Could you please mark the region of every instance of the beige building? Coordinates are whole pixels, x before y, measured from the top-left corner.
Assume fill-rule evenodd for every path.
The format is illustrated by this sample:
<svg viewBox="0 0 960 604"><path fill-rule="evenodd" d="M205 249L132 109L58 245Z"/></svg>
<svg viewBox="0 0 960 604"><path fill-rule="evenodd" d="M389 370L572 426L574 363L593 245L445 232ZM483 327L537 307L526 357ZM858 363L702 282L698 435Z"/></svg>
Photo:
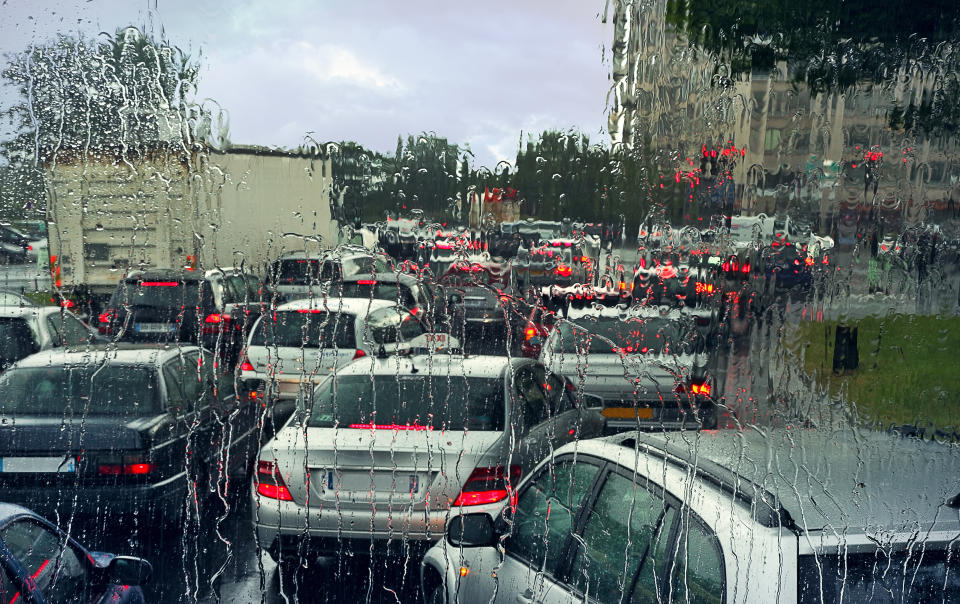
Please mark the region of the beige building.
<svg viewBox="0 0 960 604"><path fill-rule="evenodd" d="M842 93L813 95L803 84L796 84L785 62L769 73L755 72L730 78L711 56L693 50L666 25L666 0L631 2L611 1L614 36L612 48L612 85L608 98L611 143L632 146L647 143L663 173L686 172L698 167L702 147L717 149L731 144L743 152L732 171L736 201L744 213L804 211L828 221L843 211L882 211L895 214L906 223L922 222L952 199L960 199L960 167L956 163L957 140L916 140L889 127L888 113L895 103L918 101L923 91L933 85L930 77L898 77L896 87L880 87L864 81ZM866 186L864 160L871 154L880 159L878 187Z"/></svg>

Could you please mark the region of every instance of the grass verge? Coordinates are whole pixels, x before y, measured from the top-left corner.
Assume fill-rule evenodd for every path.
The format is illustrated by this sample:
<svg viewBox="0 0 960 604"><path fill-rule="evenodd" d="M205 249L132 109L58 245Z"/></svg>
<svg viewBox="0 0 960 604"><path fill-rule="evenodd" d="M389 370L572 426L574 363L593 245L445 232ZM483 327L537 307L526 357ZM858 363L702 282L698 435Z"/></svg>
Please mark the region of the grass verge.
<svg viewBox="0 0 960 604"><path fill-rule="evenodd" d="M797 330L788 337L787 346L804 359L804 370L809 375L816 375L821 387L829 386L831 394L836 395L843 389L848 393L847 400L856 404L858 415L865 420L886 427L894 425L911 425L949 431L960 431L960 317L892 315L883 317L870 317L841 323L858 329L859 368L834 374L833 365L837 321L802 322Z"/></svg>

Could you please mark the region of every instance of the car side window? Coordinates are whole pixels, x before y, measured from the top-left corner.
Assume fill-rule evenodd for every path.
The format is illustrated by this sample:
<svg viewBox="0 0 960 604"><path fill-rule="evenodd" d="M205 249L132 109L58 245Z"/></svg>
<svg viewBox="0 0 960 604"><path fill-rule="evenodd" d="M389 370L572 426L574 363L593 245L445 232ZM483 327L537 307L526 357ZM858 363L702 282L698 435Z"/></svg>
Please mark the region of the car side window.
<svg viewBox="0 0 960 604"><path fill-rule="evenodd" d="M87 570L82 560L68 543L63 545L59 535L47 528L30 520L20 520L0 530L0 537L13 555L20 563L29 576L33 578L38 588L50 602L76 603L87 602Z"/></svg>
<svg viewBox="0 0 960 604"><path fill-rule="evenodd" d="M640 604L655 601L661 601L665 599L662 591L663 579L669 572L668 565L672 549L671 533L677 514L676 507L668 506L657 530L647 556L636 579L630 602Z"/></svg>
<svg viewBox="0 0 960 604"><path fill-rule="evenodd" d="M87 342L91 336L91 332L78 319L68 314L64 313L56 315L52 314L48 316L47 321L52 333L55 334L55 345L60 346L70 346L81 345Z"/></svg>
<svg viewBox="0 0 960 604"><path fill-rule="evenodd" d="M578 508L593 482L598 470L597 466L582 457L575 461L571 458L558 460L555 464L546 465L534 480L530 481L518 498L512 531L505 544L506 553L524 561L534 568L552 575L557 573L563 561L561 554L572 529Z"/></svg>
<svg viewBox="0 0 960 604"><path fill-rule="evenodd" d="M518 407L517 420L520 424L520 428L524 431L545 421L549 418L549 406L542 379L543 368L527 366L517 370L514 377L514 385ZM537 368L541 374L538 379Z"/></svg>
<svg viewBox="0 0 960 604"><path fill-rule="evenodd" d="M628 477L612 472L607 477L583 528L582 537L576 548L570 583L575 589L603 603L619 603L622 599L622 594L630 592L634 577L646 558L652 541L667 509L665 501Z"/></svg>
<svg viewBox="0 0 960 604"><path fill-rule="evenodd" d="M677 556L672 565L672 572L670 576L670 592L667 599L671 601L683 601L698 604L719 604L725 601L725 571L722 553L716 536L698 519L688 512L680 517Z"/></svg>
<svg viewBox="0 0 960 604"><path fill-rule="evenodd" d="M163 377L166 388L169 408L177 413L181 413L190 409L190 405L187 405L187 401L181 383L180 365L178 360L165 364L163 371Z"/></svg>

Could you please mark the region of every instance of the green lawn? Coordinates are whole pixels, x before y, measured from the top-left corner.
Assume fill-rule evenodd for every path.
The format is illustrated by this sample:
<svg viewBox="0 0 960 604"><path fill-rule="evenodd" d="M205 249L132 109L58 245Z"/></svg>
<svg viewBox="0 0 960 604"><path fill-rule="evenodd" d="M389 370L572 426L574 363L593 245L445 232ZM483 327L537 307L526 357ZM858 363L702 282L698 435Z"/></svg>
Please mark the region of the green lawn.
<svg viewBox="0 0 960 604"><path fill-rule="evenodd" d="M821 385L829 383L831 393L836 394L843 388L848 392L847 400L855 403L860 417L884 426L908 424L943 429L960 430L960 317L893 315L885 317L869 317L845 324L858 326L859 369L838 375L833 373L833 360L836 322L803 322L796 331L788 336L788 345L800 357L800 351L805 349L804 368L808 375L816 374Z"/></svg>

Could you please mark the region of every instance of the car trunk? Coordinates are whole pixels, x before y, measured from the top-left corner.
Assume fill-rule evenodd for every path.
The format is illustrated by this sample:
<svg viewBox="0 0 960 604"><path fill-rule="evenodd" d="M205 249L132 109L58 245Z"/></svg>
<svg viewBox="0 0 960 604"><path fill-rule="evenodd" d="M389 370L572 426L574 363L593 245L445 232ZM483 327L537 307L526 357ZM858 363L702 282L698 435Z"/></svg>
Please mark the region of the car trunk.
<svg viewBox="0 0 960 604"><path fill-rule="evenodd" d="M281 449L280 469L284 476L303 476L304 466L310 470L309 507L328 507L337 506L341 509L368 509L373 506L420 511L431 509L446 509L456 498L478 464L486 464L491 457L491 451L504 434L499 431L445 431L422 429L372 428L366 426L352 429L309 428L306 442L311 443L309 453L295 443ZM305 480L287 481L294 499L302 503L307 497Z"/></svg>

